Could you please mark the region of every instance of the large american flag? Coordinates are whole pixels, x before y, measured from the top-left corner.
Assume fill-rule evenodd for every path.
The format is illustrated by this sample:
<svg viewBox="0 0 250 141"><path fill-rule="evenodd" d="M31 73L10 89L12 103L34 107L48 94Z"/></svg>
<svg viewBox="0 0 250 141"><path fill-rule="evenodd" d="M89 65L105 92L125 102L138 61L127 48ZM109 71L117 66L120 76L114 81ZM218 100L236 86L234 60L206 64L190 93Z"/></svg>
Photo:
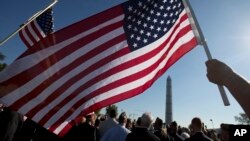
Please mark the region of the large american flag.
<svg viewBox="0 0 250 141"><path fill-rule="evenodd" d="M25 44L28 48L32 47L32 46L43 38L45 37L49 34L53 32L53 24L52 9L49 9L43 13L34 20L20 31L19 34L20 37Z"/></svg>
<svg viewBox="0 0 250 141"><path fill-rule="evenodd" d="M57 134L61 133L67 129L69 122L77 117L114 103L133 97L141 93L151 86L164 72L182 56L196 46L197 41L193 32L185 9L181 0L131 0L83 20L51 34L37 43L35 43L33 48L26 51L14 62L0 74L0 91L1 101L7 105L37 122ZM44 41L51 43L41 47L40 44Z"/></svg>

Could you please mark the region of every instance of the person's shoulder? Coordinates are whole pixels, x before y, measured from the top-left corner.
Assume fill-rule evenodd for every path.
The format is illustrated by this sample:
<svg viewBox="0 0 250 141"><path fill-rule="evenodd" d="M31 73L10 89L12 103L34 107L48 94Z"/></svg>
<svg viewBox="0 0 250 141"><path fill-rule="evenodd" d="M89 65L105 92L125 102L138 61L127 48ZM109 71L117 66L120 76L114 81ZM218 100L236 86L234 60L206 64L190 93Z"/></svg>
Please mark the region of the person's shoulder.
<svg viewBox="0 0 250 141"><path fill-rule="evenodd" d="M160 138L158 137L154 134L150 132L148 132L148 134L149 138L150 138L154 141L160 141Z"/></svg>

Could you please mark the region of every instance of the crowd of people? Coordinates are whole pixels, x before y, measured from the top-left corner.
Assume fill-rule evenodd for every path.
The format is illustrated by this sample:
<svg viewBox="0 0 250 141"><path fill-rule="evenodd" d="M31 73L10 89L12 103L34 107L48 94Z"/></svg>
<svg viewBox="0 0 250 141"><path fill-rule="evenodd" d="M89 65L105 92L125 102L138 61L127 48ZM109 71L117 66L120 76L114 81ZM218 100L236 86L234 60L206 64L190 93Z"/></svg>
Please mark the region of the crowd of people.
<svg viewBox="0 0 250 141"><path fill-rule="evenodd" d="M117 110L111 110L106 116L98 116L93 112L88 114L82 118L81 122L77 124L62 138L59 137L49 132L45 129L29 119L23 119L23 116L7 108L0 104L0 141L67 141L230 141L229 130L230 125L225 124L221 124L220 132L213 130L207 130L205 125L199 117L195 117L192 119L189 127L181 127L174 121L169 124L164 124L162 119L157 117L154 122L151 114L146 112L136 120L132 120L128 118L125 112L123 112L118 116ZM236 73L227 65L215 59L206 62L208 80L216 84L226 86L231 93L239 103L247 115L250 118L250 104L248 104L250 97L250 85L248 81Z"/></svg>

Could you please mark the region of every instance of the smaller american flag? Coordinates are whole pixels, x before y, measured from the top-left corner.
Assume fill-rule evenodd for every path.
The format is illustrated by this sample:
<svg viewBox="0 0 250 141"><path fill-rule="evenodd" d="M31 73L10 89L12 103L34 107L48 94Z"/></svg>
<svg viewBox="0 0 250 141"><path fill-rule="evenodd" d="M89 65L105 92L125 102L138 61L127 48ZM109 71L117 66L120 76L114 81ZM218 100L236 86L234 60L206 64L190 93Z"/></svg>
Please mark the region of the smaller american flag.
<svg viewBox="0 0 250 141"><path fill-rule="evenodd" d="M34 20L19 32L19 35L22 40L28 48L32 47L33 45L39 41L44 38L49 34L53 32L53 22L52 13L52 9L49 9L46 11Z"/></svg>

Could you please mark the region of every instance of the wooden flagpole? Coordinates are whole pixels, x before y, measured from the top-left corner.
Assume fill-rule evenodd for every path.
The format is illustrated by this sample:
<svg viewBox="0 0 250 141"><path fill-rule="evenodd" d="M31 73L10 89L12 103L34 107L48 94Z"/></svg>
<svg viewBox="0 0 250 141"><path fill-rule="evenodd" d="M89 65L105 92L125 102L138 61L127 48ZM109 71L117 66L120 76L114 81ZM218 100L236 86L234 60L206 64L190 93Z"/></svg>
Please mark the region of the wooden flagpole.
<svg viewBox="0 0 250 141"><path fill-rule="evenodd" d="M185 8L187 11L189 18L190 21L195 34L198 35L198 39L200 44L203 46L207 56L208 60L211 60L212 58L211 54L206 41L201 29L196 18L192 8L188 0L182 0L184 4ZM225 106L229 106L230 104L225 91L223 86L219 85L218 84L218 88L220 92L223 102Z"/></svg>
<svg viewBox="0 0 250 141"><path fill-rule="evenodd" d="M32 16L28 21L28 22L23 25L16 30L8 36L5 38L0 42L0 46L2 45L15 35L21 30L27 26L29 24L43 13L55 5L58 1L59 0L54 0L51 4L46 7L45 9L41 10Z"/></svg>

